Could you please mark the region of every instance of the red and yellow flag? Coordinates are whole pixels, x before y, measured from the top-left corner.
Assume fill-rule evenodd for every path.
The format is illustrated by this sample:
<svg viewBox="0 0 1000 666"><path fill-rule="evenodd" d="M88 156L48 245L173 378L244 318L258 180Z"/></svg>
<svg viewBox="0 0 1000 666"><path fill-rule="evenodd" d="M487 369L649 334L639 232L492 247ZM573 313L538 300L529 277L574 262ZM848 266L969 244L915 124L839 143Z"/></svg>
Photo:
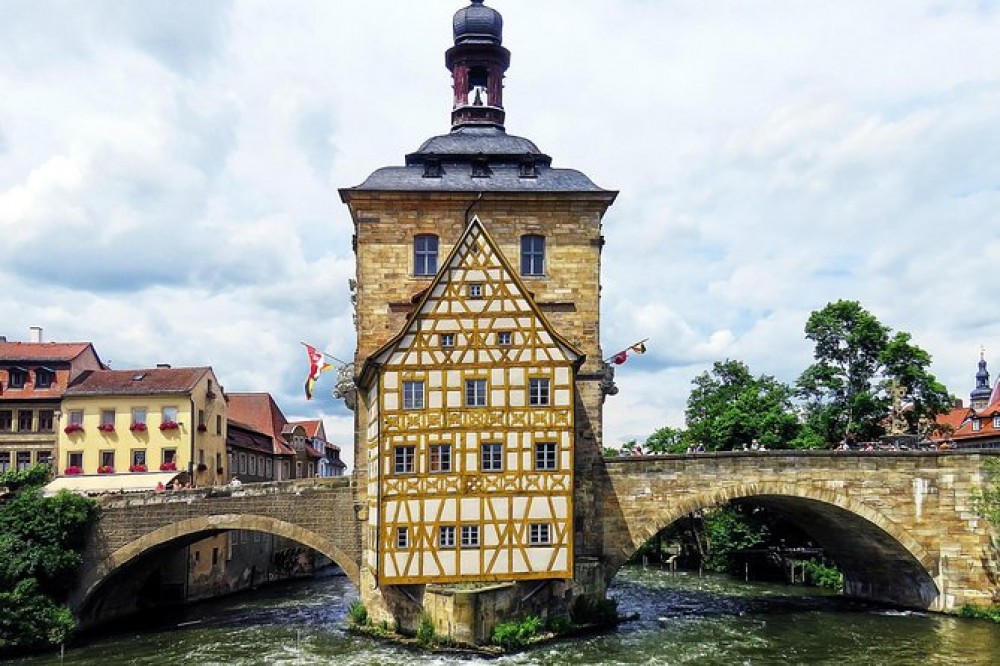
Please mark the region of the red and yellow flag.
<svg viewBox="0 0 1000 666"><path fill-rule="evenodd" d="M314 385L319 378L322 372L331 369L333 365L325 362L323 353L314 347L310 345L303 343L306 348L310 363L309 372L305 385L305 392L307 400L312 400Z"/></svg>

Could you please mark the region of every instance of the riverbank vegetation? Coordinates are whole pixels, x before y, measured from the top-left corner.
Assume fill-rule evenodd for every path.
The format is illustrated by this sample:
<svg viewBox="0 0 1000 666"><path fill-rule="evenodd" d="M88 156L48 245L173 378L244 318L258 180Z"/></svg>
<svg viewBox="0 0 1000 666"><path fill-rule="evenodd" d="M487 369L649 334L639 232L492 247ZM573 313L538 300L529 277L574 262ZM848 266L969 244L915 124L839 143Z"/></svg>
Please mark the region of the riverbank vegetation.
<svg viewBox="0 0 1000 666"><path fill-rule="evenodd" d="M24 471L10 471L0 474L0 605L0 656L54 647L66 642L75 629L75 620L65 601L75 583L88 529L99 513L93 500L63 492L52 497L43 497L41 488L48 480L48 467L37 466Z"/></svg>
<svg viewBox="0 0 1000 666"><path fill-rule="evenodd" d="M1000 562L1000 529L1000 459L991 458L984 461L984 480L982 486L974 497L975 506L978 513L990 523L994 531L993 552L994 562ZM988 619L1000 624L1000 603L990 606L982 606L966 605L961 610L961 616ZM994 592L994 600L1000 598L1000 588Z"/></svg>

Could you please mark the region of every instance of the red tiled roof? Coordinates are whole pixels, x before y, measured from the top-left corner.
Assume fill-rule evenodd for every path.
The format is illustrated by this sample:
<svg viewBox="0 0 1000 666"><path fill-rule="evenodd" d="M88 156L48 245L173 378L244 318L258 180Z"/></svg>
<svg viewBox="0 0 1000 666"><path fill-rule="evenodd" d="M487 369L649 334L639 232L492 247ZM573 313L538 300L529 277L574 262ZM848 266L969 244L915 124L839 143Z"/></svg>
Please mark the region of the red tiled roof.
<svg viewBox="0 0 1000 666"><path fill-rule="evenodd" d="M21 361L40 362L71 361L87 351L92 345L86 342L74 343L56 343L0 342L0 361Z"/></svg>
<svg viewBox="0 0 1000 666"><path fill-rule="evenodd" d="M100 370L86 371L74 380L66 390L65 395L69 396L80 395L146 395L184 393L192 391L198 382L206 373L211 372L211 367L193 367L191 368L164 368L125 370Z"/></svg>
<svg viewBox="0 0 1000 666"><path fill-rule="evenodd" d="M319 419L312 420L307 420L291 422L289 425L296 426L302 426L305 430L308 437L312 438L321 437L321 430L323 425L323 421Z"/></svg>
<svg viewBox="0 0 1000 666"><path fill-rule="evenodd" d="M287 421L269 393L228 393L228 399L227 414L230 419L246 424L270 436L274 444L274 453L281 455L294 455L294 451L284 443L281 435L286 425Z"/></svg>

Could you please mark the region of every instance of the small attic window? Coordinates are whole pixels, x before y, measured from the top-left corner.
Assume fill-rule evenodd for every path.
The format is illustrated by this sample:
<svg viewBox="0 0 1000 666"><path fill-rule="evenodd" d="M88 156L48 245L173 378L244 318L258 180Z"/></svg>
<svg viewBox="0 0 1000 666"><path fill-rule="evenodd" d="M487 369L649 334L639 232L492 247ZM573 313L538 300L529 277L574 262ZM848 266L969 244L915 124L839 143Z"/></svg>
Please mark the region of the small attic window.
<svg viewBox="0 0 1000 666"><path fill-rule="evenodd" d="M486 158L477 158L472 161L472 178L487 178L491 177L492 173Z"/></svg>
<svg viewBox="0 0 1000 666"><path fill-rule="evenodd" d="M424 163L424 167L423 178L441 178L444 172L441 161L440 159L427 159Z"/></svg>
<svg viewBox="0 0 1000 666"><path fill-rule="evenodd" d="M145 373L139 373L134 375L133 374L132 381L142 381L145 377Z"/></svg>
<svg viewBox="0 0 1000 666"><path fill-rule="evenodd" d="M524 158L519 165L519 178L537 178L539 174L535 161L529 158Z"/></svg>

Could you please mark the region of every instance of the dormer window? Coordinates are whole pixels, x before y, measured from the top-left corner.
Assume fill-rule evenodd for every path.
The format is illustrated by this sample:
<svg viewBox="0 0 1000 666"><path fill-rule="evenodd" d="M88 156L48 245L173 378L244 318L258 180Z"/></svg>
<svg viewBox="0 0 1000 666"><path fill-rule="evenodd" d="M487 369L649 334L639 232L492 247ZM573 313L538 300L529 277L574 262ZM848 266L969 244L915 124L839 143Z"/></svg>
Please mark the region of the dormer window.
<svg viewBox="0 0 1000 666"><path fill-rule="evenodd" d="M444 175L442 164L440 159L427 159L424 164L424 169L423 178L440 178Z"/></svg>
<svg viewBox="0 0 1000 666"><path fill-rule="evenodd" d="M982 430L981 429L981 419L975 417L972 421L972 430L977 432Z"/></svg>
<svg viewBox="0 0 1000 666"><path fill-rule="evenodd" d="M55 375L54 371L48 368L38 368L36 371L35 387L40 389L45 388L50 388L54 382Z"/></svg>
<svg viewBox="0 0 1000 666"><path fill-rule="evenodd" d="M529 158L524 158L519 165L519 178L537 178L539 174L537 167L534 160Z"/></svg>
<svg viewBox="0 0 1000 666"><path fill-rule="evenodd" d="M996 429L1000 429L1000 415L995 415L993 418L993 428Z"/></svg>
<svg viewBox="0 0 1000 666"><path fill-rule="evenodd" d="M28 380L28 372L22 368L11 368L8 372L8 388L13 389L23 389Z"/></svg>
<svg viewBox="0 0 1000 666"><path fill-rule="evenodd" d="M493 174L489 166L487 158L477 158L472 161L472 178L488 178Z"/></svg>

